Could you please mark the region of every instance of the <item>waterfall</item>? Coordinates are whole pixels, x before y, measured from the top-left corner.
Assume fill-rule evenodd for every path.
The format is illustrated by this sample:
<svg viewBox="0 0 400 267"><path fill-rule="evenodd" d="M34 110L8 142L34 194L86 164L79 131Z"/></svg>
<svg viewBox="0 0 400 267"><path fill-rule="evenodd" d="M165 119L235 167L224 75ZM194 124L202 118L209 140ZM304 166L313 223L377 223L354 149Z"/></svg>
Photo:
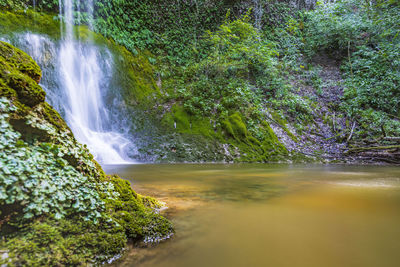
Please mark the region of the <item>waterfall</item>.
<svg viewBox="0 0 400 267"><path fill-rule="evenodd" d="M60 14L64 19L64 23L61 23L61 40L57 41L46 35L33 33L29 31L1 36L2 40L9 42L25 51L38 63L42 70L43 76L40 84L47 93L46 99L63 117L79 142L86 144L90 151L99 162L107 164L125 164L134 162L127 156L136 155L137 151L134 143L126 138L124 132L128 131L123 119L118 116L119 106L122 101L118 96L119 88L115 88L113 80L114 69L113 56L106 47L95 45L93 40L81 40L75 37L74 26L74 0L60 0ZM84 1L88 11L89 27L92 27L93 11L93 1Z"/></svg>
<svg viewBox="0 0 400 267"><path fill-rule="evenodd" d="M254 12L255 24L255 28L259 30L263 29L262 28L262 18L264 13L263 4L264 3L260 2L262 0L253 0Z"/></svg>
<svg viewBox="0 0 400 267"><path fill-rule="evenodd" d="M130 142L120 133L111 130L113 122L110 120L109 111L104 102L103 87L108 87L104 82L108 73L112 73L112 58L106 56L93 44L93 40L89 39L86 43L81 43L79 39L76 40L74 34L74 9L73 0L60 0L60 15L64 16L64 21L61 25L62 38L59 52L58 73L61 84L61 89L65 98L59 100L58 106L62 106L66 120L78 141L87 145L89 149L96 159L103 163L117 164L129 162L125 153L125 148L129 146ZM92 27L93 9L93 1L86 1L89 23L89 27ZM106 61L100 65L101 58Z"/></svg>
<svg viewBox="0 0 400 267"><path fill-rule="evenodd" d="M105 45L98 45L89 37L81 40L75 32L74 21L80 19L74 15L79 13L74 8L75 0L60 0L60 15L64 22L60 24L61 40L57 40L45 34L34 33L29 31L12 33L1 35L0 39L10 43L28 53L41 67L43 74L40 84L46 92L46 99L63 117L79 142L85 144L98 162L106 164L123 164L134 163L132 158L138 156L138 151L131 137L127 138L130 127L130 118L120 114L125 114L124 105L119 93L118 82L115 75L114 56ZM81 1L87 14L89 28L93 29L93 0Z"/></svg>

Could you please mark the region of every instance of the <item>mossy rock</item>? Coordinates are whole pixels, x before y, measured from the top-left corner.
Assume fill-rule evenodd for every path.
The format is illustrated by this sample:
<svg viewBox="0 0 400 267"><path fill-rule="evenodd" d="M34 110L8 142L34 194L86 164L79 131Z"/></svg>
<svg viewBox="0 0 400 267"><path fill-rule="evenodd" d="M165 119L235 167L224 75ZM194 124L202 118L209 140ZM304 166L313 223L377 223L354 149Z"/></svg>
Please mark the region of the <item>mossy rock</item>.
<svg viewBox="0 0 400 267"><path fill-rule="evenodd" d="M127 241L122 227L117 227L107 222L103 222L96 226L77 217L67 219L57 220L53 218L38 219L22 229L19 235L9 238L7 242L0 243L0 247L6 247L9 251L9 259L0 259L0 264L13 264L9 266L85 266L92 265L97 262L100 263L120 253Z"/></svg>
<svg viewBox="0 0 400 267"><path fill-rule="evenodd" d="M58 112L49 104L45 102L35 107L35 112L40 115L43 119L49 122L58 129L65 130L69 130L69 128Z"/></svg>
<svg viewBox="0 0 400 267"><path fill-rule="evenodd" d="M44 102L46 93L38 84L41 77L41 70L34 60L24 52L14 47L7 43L0 41L0 81L1 95L6 96L11 98L17 96L19 101L23 104L32 107Z"/></svg>
<svg viewBox="0 0 400 267"><path fill-rule="evenodd" d="M207 117L203 118L192 116L179 104L172 105L171 111L163 115L161 124L165 127L180 134L183 144L174 144L163 141L162 146L169 147L163 155L166 159L172 158L177 161L189 162L194 158L190 155L194 153L203 155L203 159L194 159L194 161L204 161L211 157L214 161L218 160L222 161L253 162L270 162L287 161L289 157L289 153L283 144L279 140L268 123L262 121L258 127L260 136L257 138L248 130L243 116L240 112L235 112L214 125L210 121L211 119ZM212 151L206 151L202 152L196 150L208 150L212 147ZM171 150L173 153L167 152Z"/></svg>
<svg viewBox="0 0 400 267"><path fill-rule="evenodd" d="M234 113L222 122L223 128L229 136L233 137L234 138L239 141L247 139L248 133L247 128L240 115L240 113Z"/></svg>
<svg viewBox="0 0 400 267"><path fill-rule="evenodd" d="M159 208L163 205L153 198L142 196L133 191L129 182L114 175L115 176L109 176L108 180L114 185L115 190L119 195L118 199L108 201L108 206L112 211L111 215L126 231L127 236L134 239L151 238L162 238L171 234L173 230L171 223L161 216L153 211L154 208Z"/></svg>
<svg viewBox="0 0 400 267"><path fill-rule="evenodd" d="M222 124L223 129L227 138L227 142L233 147L239 150L240 154L236 161L243 162L270 162L285 161L287 160L288 152L284 145L280 142L277 136L267 122L262 121L258 128L261 135L259 138L254 137L247 128L246 124L244 122L240 113L236 112L223 121Z"/></svg>
<svg viewBox="0 0 400 267"><path fill-rule="evenodd" d="M121 93L125 101L130 105L139 108L146 109L153 106L161 96L160 88L157 85L155 79L154 68L148 59L151 58L151 53L147 51L143 51L134 55L124 47L121 46L110 40L108 43L108 48L114 53L115 73L115 79L121 89Z"/></svg>
<svg viewBox="0 0 400 267"><path fill-rule="evenodd" d="M162 121L163 126L170 129L175 128L176 131L180 133L197 135L201 135L208 138L216 137L213 125L211 123L209 118L205 117L201 118L197 116L193 116L188 113L181 105L176 104L172 106L170 113L164 114Z"/></svg>
<svg viewBox="0 0 400 267"><path fill-rule="evenodd" d="M31 78L37 83L39 83L42 75L41 69L33 59L21 50L16 48L9 44L5 42L0 41L0 54L3 58L2 61L6 61L12 68L12 69L20 72L26 75Z"/></svg>
<svg viewBox="0 0 400 267"><path fill-rule="evenodd" d="M17 94L16 91L11 88L0 78L0 97L4 96L10 99L15 99L17 98Z"/></svg>
<svg viewBox="0 0 400 267"><path fill-rule="evenodd" d="M30 9L25 11L24 10L9 12L11 11L4 11L0 12L0 25L3 27L0 27L0 34L6 34L24 32L28 29L32 32L35 32L45 34L54 38L60 38L60 23L57 14L52 14L41 12L36 12Z"/></svg>
<svg viewBox="0 0 400 267"><path fill-rule="evenodd" d="M8 86L16 91L19 101L24 104L30 107L34 107L40 103L44 102L46 94L44 90L33 80L26 75L21 73L12 72L2 75L3 79L7 82Z"/></svg>

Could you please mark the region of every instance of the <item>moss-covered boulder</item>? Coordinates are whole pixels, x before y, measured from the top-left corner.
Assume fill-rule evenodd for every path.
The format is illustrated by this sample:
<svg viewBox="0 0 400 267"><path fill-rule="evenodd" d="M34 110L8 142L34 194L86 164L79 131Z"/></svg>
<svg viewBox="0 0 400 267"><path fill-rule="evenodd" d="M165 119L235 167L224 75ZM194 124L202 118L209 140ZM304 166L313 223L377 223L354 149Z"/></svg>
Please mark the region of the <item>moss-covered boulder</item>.
<svg viewBox="0 0 400 267"><path fill-rule="evenodd" d="M0 265L5 264L21 266L67 266L88 265L104 262L121 253L128 239L142 240L146 242L157 242L172 236L172 224L158 213L159 203L155 200L138 195L132 189L129 183L116 176L107 176L86 148L77 142L67 125L57 112L45 100L45 93L38 83L41 77L41 70L32 59L22 51L4 42L0 42L0 225L0 250L7 253L0 256Z"/></svg>
<svg viewBox="0 0 400 267"><path fill-rule="evenodd" d="M2 42L0 46L0 76L2 80L0 96L18 96L20 102L30 107L32 107L44 101L46 95L43 89L38 84L41 78L41 71L39 67L31 58L27 58L21 50L15 49L9 44Z"/></svg>

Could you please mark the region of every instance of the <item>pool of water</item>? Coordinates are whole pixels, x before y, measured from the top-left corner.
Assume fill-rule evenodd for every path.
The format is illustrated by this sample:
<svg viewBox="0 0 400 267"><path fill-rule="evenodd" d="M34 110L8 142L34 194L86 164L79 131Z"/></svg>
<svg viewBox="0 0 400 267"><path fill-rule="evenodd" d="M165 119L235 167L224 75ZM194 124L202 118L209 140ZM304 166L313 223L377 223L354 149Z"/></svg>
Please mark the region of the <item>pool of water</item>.
<svg viewBox="0 0 400 267"><path fill-rule="evenodd" d="M182 164L172 165L139 165L105 166L106 173L115 173L131 181L134 189L140 193L153 196L167 203L169 208L165 211L165 216L171 219L175 226L176 234L172 239L155 246L130 249L115 266L158 266L162 267L213 266L223 267L228 266L400 266L400 167L364 166L348 166L241 164L236 165L208 164L204 165Z"/></svg>

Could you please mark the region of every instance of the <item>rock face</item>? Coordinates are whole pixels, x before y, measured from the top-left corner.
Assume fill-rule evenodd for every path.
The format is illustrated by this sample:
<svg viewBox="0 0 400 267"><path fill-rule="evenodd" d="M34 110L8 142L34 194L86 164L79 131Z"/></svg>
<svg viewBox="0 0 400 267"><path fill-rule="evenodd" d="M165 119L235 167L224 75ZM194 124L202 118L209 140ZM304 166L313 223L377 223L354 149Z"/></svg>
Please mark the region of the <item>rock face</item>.
<svg viewBox="0 0 400 267"><path fill-rule="evenodd" d="M172 233L171 223L156 212L160 205L156 200L139 195L132 190L129 183L116 176L107 176L86 148L77 142L67 125L57 112L45 100L45 93L38 83L41 78L41 71L37 64L24 52L4 42L0 42L0 208L0 234L5 237L0 243L0 250L7 251L8 257L0 260L0 265L8 263L19 265L37 266L82 265L107 261L122 251L128 239L158 241L169 237Z"/></svg>

